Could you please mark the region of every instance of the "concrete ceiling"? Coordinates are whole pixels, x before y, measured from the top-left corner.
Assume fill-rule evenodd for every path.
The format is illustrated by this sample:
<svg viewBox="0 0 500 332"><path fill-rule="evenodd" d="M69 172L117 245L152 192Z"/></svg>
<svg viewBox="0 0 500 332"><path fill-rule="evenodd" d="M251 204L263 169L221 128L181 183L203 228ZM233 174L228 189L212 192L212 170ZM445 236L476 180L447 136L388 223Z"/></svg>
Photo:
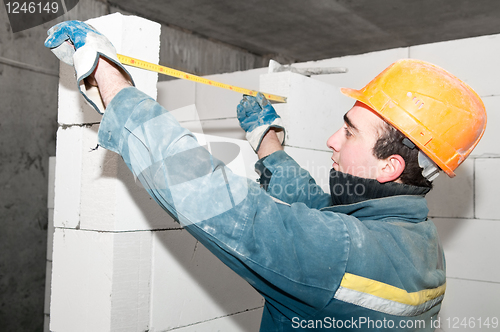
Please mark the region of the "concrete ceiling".
<svg viewBox="0 0 500 332"><path fill-rule="evenodd" d="M232 45L258 55L273 56L289 62L316 60L392 48L484 35L500 33L500 0L265 0L126 0L108 0L108 3L124 10L162 23L180 28L210 39Z"/></svg>

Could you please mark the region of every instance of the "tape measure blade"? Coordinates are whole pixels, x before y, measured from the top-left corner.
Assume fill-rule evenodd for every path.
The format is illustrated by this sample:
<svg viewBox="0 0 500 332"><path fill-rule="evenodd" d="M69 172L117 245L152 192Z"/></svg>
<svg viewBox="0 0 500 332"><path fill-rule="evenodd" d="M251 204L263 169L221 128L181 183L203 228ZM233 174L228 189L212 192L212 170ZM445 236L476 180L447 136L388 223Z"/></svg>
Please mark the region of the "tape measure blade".
<svg viewBox="0 0 500 332"><path fill-rule="evenodd" d="M155 64L148 62L123 55L117 53L118 60L123 64L150 71L169 76L196 82L237 92L248 95L255 96L257 95L258 91L238 87L214 81L195 75L184 72L171 68ZM263 93L265 97L269 100L280 102L286 102L286 97Z"/></svg>

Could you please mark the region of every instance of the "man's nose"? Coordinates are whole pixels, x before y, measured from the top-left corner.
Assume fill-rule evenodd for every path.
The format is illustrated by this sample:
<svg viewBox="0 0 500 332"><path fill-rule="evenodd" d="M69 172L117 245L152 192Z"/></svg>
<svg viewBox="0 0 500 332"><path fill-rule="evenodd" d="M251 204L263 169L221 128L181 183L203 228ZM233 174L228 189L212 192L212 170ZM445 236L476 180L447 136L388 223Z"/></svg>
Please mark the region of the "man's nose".
<svg viewBox="0 0 500 332"><path fill-rule="evenodd" d="M327 147L339 153L342 143L341 129L340 129L332 135L327 141Z"/></svg>

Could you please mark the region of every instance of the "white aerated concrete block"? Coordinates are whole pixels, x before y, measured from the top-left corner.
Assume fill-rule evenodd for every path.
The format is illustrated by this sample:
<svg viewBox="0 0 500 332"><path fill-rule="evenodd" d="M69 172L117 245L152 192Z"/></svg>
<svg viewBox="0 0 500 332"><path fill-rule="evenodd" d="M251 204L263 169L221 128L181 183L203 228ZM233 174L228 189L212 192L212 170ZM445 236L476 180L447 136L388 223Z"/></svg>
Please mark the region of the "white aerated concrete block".
<svg viewBox="0 0 500 332"><path fill-rule="evenodd" d="M217 87L181 79L159 82L158 85L158 102L169 111L188 106L195 103L199 114L196 119L207 120L232 118L236 118L236 108L243 96L241 93ZM240 72L227 74L209 75L203 77L213 81L251 90L258 90L259 86L259 76L267 71L267 67ZM176 118L180 121L187 121L196 120L190 117L187 113L184 116Z"/></svg>
<svg viewBox="0 0 500 332"><path fill-rule="evenodd" d="M112 330L121 331L145 331L149 325L150 315L151 283L151 276L153 268L152 261L152 232L136 232L116 233L114 237L113 280L112 284L111 313L111 322Z"/></svg>
<svg viewBox="0 0 500 332"><path fill-rule="evenodd" d="M500 165L500 158L492 158L488 159L476 159L475 196L476 218L485 219L491 219L500 220L500 207L499 203L500 191L500 175L499 171Z"/></svg>
<svg viewBox="0 0 500 332"><path fill-rule="evenodd" d="M151 232L129 232L121 233L99 232L65 229L56 229L54 240L54 257L52 278L51 331L57 332L62 331L144 331L148 329L151 268Z"/></svg>
<svg viewBox="0 0 500 332"><path fill-rule="evenodd" d="M62 124L58 131L55 201L54 219L56 227L62 227L110 231L125 230L139 230L170 227L175 224L165 212L158 207L135 180L118 155L102 149L93 150L97 144L98 123L102 117L94 110L85 104L77 89L72 67L61 65L61 73L59 99L59 122ZM94 27L106 36L114 45L118 53L158 64L160 24L133 16L126 16L116 13L87 21ZM129 68L137 87L152 97L156 98L157 73L135 68Z"/></svg>
<svg viewBox="0 0 500 332"><path fill-rule="evenodd" d="M57 172L55 194L56 199L54 217L55 226L60 227L91 230L111 231L149 230L148 229L179 227L167 213L151 198L129 170L119 155L102 148L94 150L97 140L98 125L84 126L61 127L58 131L57 164Z"/></svg>
<svg viewBox="0 0 500 332"><path fill-rule="evenodd" d="M237 139L242 140L246 140L245 133L240 126L237 117L230 118L207 120L201 120L198 113L196 104L191 105L172 110L169 112L179 121L180 125L194 133L197 133Z"/></svg>
<svg viewBox="0 0 500 332"><path fill-rule="evenodd" d="M445 254L446 260L447 276L449 277L500 283L500 266L492 262L498 262L498 254L500 251L500 243L496 235L500 233L500 222L492 220L464 219L455 219L435 218L433 220L437 228Z"/></svg>
<svg viewBox="0 0 500 332"><path fill-rule="evenodd" d="M251 309L257 309L264 305L263 299L250 285L221 262L185 230L155 231L153 250L154 252L155 267L153 271L152 288L152 296L151 329L155 331L164 331L188 326L192 328L197 324L238 313ZM257 327L260 323L260 316L257 314L252 316L252 326ZM204 325L198 325L197 331L207 331ZM165 306L166 299L172 299L171 305ZM217 324L217 330L226 330ZM234 330L230 329L226 331L238 331L239 329ZM195 331L189 329L185 331ZM229 323L225 322L223 326Z"/></svg>
<svg viewBox="0 0 500 332"><path fill-rule="evenodd" d="M176 80L160 82L157 84L158 94L157 102L167 110L172 112L172 111L184 108L188 106L195 105L196 99L195 97L196 93L196 82L180 79L176 79ZM198 120L199 118L198 114L188 111L194 109L192 108L180 112L176 112L176 119L179 121L189 121Z"/></svg>
<svg viewBox="0 0 500 332"><path fill-rule="evenodd" d="M57 134L57 141L56 150L57 157L54 194L55 199L54 206L54 223L55 227L75 227L79 224L81 191L82 153L82 137L83 127L59 127Z"/></svg>
<svg viewBox="0 0 500 332"><path fill-rule="evenodd" d="M313 75L312 78L335 86L359 89L366 85L370 81L383 70L393 63L400 59L409 58L409 52L408 48L398 48L357 55L340 57L336 58L293 64L294 67L340 67L348 69L347 73L332 74L324 75ZM355 104L353 99L350 105Z"/></svg>
<svg viewBox="0 0 500 332"><path fill-rule="evenodd" d="M487 116L487 125L486 130L481 140L474 150L471 154L472 157L500 157L500 145L497 143L500 142L500 112L498 111L500 108L500 92L495 96L481 97L485 105Z"/></svg>
<svg viewBox="0 0 500 332"><path fill-rule="evenodd" d="M229 90L215 87L203 84L196 84L196 104L199 114L201 120L229 118L236 118L236 109L243 96L243 94ZM256 69L247 71L228 74L210 75L204 77L217 82L252 90L259 90L259 78L260 74L264 73L268 70L264 68L262 69Z"/></svg>
<svg viewBox="0 0 500 332"><path fill-rule="evenodd" d="M497 78L500 74L500 64L497 57L500 53L500 35L485 36L449 41L416 46L410 46L410 52L411 58L427 61L439 66L445 69L468 84L481 96L500 95L500 89Z"/></svg>
<svg viewBox="0 0 500 332"><path fill-rule="evenodd" d="M353 103L347 97L343 98L338 87L298 74L289 72L281 72L261 75L260 89L269 93L284 95L287 99L287 104L276 104L275 109L282 118L286 131L285 145L289 146L328 151L326 144L327 139L343 125L343 115L349 110Z"/></svg>
<svg viewBox="0 0 500 332"><path fill-rule="evenodd" d="M448 278L446 291L440 314L440 326L442 330L446 332L459 331L497 331L500 326L500 317L498 309L500 306L500 284L496 283L481 282L472 280L465 280Z"/></svg>
<svg viewBox="0 0 500 332"><path fill-rule="evenodd" d="M84 156L82 160L81 202L80 225L81 229L120 231L143 230L174 227L179 227L167 213L150 197L119 156L113 152L100 148L94 151L89 151L88 148L96 138L98 126L96 125L89 128L84 128L81 151Z"/></svg>
<svg viewBox="0 0 500 332"><path fill-rule="evenodd" d="M474 218L474 159L468 159L455 170L456 176L450 179L443 171L434 181L434 187L426 196L428 204L430 217L466 218Z"/></svg>
<svg viewBox="0 0 500 332"><path fill-rule="evenodd" d="M236 109L243 96L241 93L228 90L186 80L178 79L158 83L158 102L169 111L173 112L177 120L185 127L194 132L239 139L245 139L245 134L239 125L237 118ZM263 68L241 72L226 74L204 76L214 81L252 90L258 90L259 84L259 76L267 71L267 68ZM192 112L196 109L195 113Z"/></svg>
<svg viewBox="0 0 500 332"><path fill-rule="evenodd" d="M298 74L293 74L290 70L281 72L262 74L260 78L260 85L259 87L261 91L286 97L289 97L291 93L291 84L290 82L292 75L300 75Z"/></svg>
<svg viewBox="0 0 500 332"><path fill-rule="evenodd" d="M118 54L120 54L157 64L159 60L159 38L161 25L157 23L134 16L125 16L119 13L104 16L86 21L109 39L115 47ZM60 70L59 103L58 123L68 125L100 122L101 116L91 107L86 103L78 90L75 78L74 69L70 66L61 63ZM156 99L156 91L157 73L136 68L126 67L132 76L137 87L152 97Z"/></svg>

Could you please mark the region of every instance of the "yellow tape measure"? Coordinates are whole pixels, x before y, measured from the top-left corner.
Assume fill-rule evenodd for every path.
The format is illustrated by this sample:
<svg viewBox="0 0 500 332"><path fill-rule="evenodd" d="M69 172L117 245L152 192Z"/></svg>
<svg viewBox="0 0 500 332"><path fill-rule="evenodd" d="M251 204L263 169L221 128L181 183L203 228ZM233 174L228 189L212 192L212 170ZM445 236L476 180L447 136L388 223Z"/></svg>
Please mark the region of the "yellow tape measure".
<svg viewBox="0 0 500 332"><path fill-rule="evenodd" d="M123 64L155 72L166 75L213 86L237 92L247 95L256 96L258 91L238 87L218 82L184 72L178 70L163 66L126 56L119 54L117 54L119 61ZM280 102L286 102L288 98L262 92L265 97L269 100Z"/></svg>

